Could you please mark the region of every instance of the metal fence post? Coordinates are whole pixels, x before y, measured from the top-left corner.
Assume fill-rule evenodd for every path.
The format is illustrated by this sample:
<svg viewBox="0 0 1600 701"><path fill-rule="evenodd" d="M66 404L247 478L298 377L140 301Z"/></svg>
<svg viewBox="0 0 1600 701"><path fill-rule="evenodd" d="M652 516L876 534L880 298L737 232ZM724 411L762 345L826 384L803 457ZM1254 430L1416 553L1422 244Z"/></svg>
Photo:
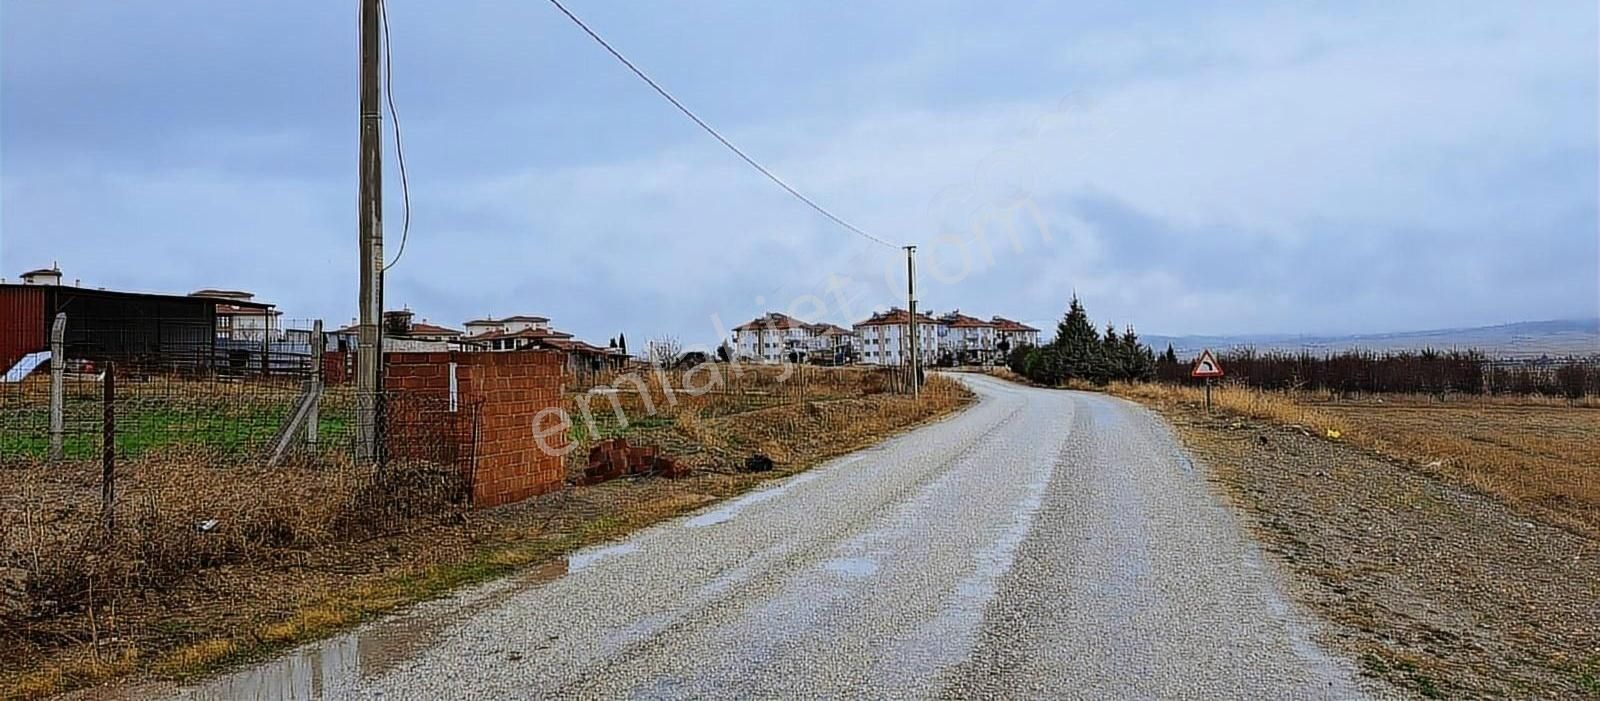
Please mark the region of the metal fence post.
<svg viewBox="0 0 1600 701"><path fill-rule="evenodd" d="M64 334L66 322L66 313L57 313L51 329L50 392L49 459L57 462L63 458L64 418L64 381L65 361Z"/></svg>
<svg viewBox="0 0 1600 701"><path fill-rule="evenodd" d="M102 482L102 516L105 530L108 537L114 534L115 526L115 458L116 438L115 415L115 362L107 361L104 372L103 383Z"/></svg>

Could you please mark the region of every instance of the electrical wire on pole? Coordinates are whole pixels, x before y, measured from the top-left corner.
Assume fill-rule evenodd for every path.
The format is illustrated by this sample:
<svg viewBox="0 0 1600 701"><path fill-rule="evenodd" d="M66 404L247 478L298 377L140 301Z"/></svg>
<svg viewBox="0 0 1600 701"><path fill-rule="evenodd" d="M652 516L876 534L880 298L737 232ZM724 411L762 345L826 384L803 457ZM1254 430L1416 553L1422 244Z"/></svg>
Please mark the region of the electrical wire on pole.
<svg viewBox="0 0 1600 701"><path fill-rule="evenodd" d="M387 4L385 0L379 0L379 18L381 26L382 42L383 90L391 121L395 142L396 157L401 188L402 202L402 228L398 249L393 259L382 268L384 272L395 266L403 255L408 241L411 216L408 175L401 135L401 128L393 96L392 79L392 44L387 13Z"/></svg>
<svg viewBox="0 0 1600 701"><path fill-rule="evenodd" d="M856 226L830 211L799 191L746 153L686 106L624 55L558 0L549 0L556 8L635 75L697 125L747 164L794 197L839 226L877 244L890 248L899 248L895 245Z"/></svg>

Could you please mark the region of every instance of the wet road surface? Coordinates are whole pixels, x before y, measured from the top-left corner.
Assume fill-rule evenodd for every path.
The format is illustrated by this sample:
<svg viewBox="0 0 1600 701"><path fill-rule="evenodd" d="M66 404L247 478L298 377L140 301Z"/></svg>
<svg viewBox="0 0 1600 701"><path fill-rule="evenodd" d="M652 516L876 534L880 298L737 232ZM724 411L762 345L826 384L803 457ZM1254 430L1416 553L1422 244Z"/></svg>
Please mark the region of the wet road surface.
<svg viewBox="0 0 1600 701"><path fill-rule="evenodd" d="M841 698L1355 698L1363 695L1349 666L1320 651L1258 552L1157 418L1127 402L1100 395L1024 388L981 376L965 376L982 400L961 414L721 504L571 557L564 572L541 571L485 587L189 690L178 698Z"/></svg>

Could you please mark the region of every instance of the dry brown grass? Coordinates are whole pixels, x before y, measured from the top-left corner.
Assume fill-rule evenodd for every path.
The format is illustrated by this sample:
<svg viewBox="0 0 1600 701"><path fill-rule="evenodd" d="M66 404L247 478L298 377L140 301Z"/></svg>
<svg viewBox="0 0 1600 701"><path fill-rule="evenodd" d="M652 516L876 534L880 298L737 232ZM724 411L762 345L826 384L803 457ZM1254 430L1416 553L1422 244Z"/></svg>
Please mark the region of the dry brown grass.
<svg viewBox="0 0 1600 701"><path fill-rule="evenodd" d="M180 587L196 572L225 566L270 567L283 560L285 554L335 546L394 524L402 501L405 513L441 514L452 508L448 493L415 489L416 479L404 479L410 468L400 464L380 477L373 469L344 464L293 465L279 468L217 467L186 454L169 451L118 464L115 530L108 536L101 517L99 465L79 462L0 468L0 566L22 573L27 598L8 600L0 615L0 660L10 664L47 658L53 650L87 648L70 666L46 668L13 680L10 695L35 698L50 689L91 684L130 672L145 651L138 643L149 625L160 625L160 612L147 608L149 598Z"/></svg>
<svg viewBox="0 0 1600 701"><path fill-rule="evenodd" d="M1434 397L1401 395L1342 401L1325 394L1296 394L1217 386L1213 391L1214 406L1220 412L1287 425L1300 425L1319 436L1334 438L1405 461L1414 467L1496 497L1534 517L1593 537L1600 537L1600 434L1600 409L1590 404L1525 397L1472 397L1440 401ZM1193 411L1202 404L1203 388L1143 384L1113 386L1113 393L1150 404Z"/></svg>
<svg viewBox="0 0 1600 701"><path fill-rule="evenodd" d="M905 401L889 371L858 368L779 367L748 365L736 372L718 369L720 381L710 385L707 375L695 371L640 375L644 388L630 382L618 382L623 391L608 395L574 393L568 396L575 446L568 456L569 473L575 477L586 463L589 447L599 440L621 436L636 445L653 445L698 470L733 471L750 453L763 453L780 463L811 459L828 442L849 446L901 429L925 415L946 413L972 396L958 382L930 375L921 404Z"/></svg>

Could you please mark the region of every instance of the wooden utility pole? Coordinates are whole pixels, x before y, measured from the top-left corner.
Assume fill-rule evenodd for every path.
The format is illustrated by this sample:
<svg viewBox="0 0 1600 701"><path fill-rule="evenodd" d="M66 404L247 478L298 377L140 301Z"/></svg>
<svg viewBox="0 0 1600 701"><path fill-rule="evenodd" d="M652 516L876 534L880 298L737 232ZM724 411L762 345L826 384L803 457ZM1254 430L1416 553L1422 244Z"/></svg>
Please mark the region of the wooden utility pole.
<svg viewBox="0 0 1600 701"><path fill-rule="evenodd" d="M909 350L910 385L914 399L920 395L920 346L917 323L917 307L915 291L914 254L916 247L912 245L908 245L903 247L907 254L908 286L908 319L907 330L909 334Z"/></svg>
<svg viewBox="0 0 1600 701"><path fill-rule="evenodd" d="M313 322L310 350L312 366L311 373L312 387L315 397L310 404L306 421L305 440L310 455L314 458L318 456L318 433L320 417L319 411L320 398L326 379L324 374L325 360L325 337L322 319L318 319Z"/></svg>
<svg viewBox="0 0 1600 701"><path fill-rule="evenodd" d="M360 29L360 82L359 219L360 272L357 371L357 460L373 460L378 454L377 437L381 364L381 298L383 253L381 194L382 161L381 157L380 0L361 0Z"/></svg>

